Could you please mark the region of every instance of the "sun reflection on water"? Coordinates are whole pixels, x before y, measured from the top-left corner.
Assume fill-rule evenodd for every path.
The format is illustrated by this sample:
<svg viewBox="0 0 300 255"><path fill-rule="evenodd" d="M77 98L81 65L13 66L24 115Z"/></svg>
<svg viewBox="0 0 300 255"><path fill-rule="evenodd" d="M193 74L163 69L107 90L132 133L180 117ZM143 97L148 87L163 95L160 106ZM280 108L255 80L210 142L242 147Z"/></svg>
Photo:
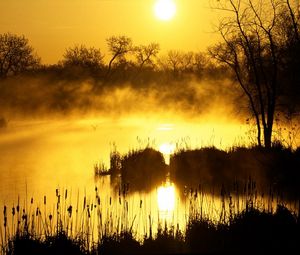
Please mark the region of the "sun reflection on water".
<svg viewBox="0 0 300 255"><path fill-rule="evenodd" d="M176 195L175 188L174 184L167 181L165 184L157 188L157 199L159 214L164 218L169 218L172 214L174 212L175 206L175 201Z"/></svg>

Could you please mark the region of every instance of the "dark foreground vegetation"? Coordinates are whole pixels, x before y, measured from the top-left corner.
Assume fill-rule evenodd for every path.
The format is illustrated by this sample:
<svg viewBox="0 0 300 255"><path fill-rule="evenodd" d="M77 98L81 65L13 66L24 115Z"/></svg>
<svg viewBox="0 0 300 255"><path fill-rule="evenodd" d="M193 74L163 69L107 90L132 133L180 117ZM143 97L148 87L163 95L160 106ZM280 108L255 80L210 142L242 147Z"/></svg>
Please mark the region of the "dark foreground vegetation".
<svg viewBox="0 0 300 255"><path fill-rule="evenodd" d="M162 224L159 227L156 235L147 235L141 240L136 240L134 228L118 233L107 233L93 243L88 245L86 241L86 233L79 233L73 236L69 235L65 228L66 226L61 225L57 226L57 230L54 234L36 235L33 229L28 229L28 225L24 224L19 228L14 236L9 239L7 244L2 247L3 254L70 254L74 255L79 254L190 254L230 253L249 254L277 252L284 254L291 254L299 251L300 228L299 219L284 206L278 205L275 213L260 211L249 205L245 210L231 218L228 223L219 222L215 223L198 215L191 215L187 224L185 234L175 227L167 227Z"/></svg>

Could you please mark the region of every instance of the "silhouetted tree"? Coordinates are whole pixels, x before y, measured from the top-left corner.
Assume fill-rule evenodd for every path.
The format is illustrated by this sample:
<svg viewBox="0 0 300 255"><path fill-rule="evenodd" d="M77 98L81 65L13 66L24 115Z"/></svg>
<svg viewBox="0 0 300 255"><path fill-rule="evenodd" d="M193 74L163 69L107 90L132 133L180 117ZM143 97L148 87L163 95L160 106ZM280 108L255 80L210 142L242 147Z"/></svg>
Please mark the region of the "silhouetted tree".
<svg viewBox="0 0 300 255"><path fill-rule="evenodd" d="M121 62L124 62L126 53L133 51L132 39L126 36L112 36L106 39L109 51L111 53L112 57L110 61L108 66L108 70L107 74L109 74L111 70L113 62L117 59L121 60Z"/></svg>
<svg viewBox="0 0 300 255"><path fill-rule="evenodd" d="M175 77L177 77L184 72L186 72L193 69L193 59L194 55L192 51L187 53L177 50L171 50L169 51L168 51L167 55L163 57L159 60L159 63L162 69L166 71L170 71L174 76Z"/></svg>
<svg viewBox="0 0 300 255"><path fill-rule="evenodd" d="M193 52L189 51L190 52L182 53L180 55L180 61L181 71L186 73L190 73L193 72L195 56Z"/></svg>
<svg viewBox="0 0 300 255"><path fill-rule="evenodd" d="M179 71L180 61L180 52L175 50L172 50L168 51L167 55L160 58L159 61L160 68L161 68L165 71L171 71L174 75L175 76L177 75Z"/></svg>
<svg viewBox="0 0 300 255"><path fill-rule="evenodd" d="M284 83L279 79L282 66L281 57L282 59L282 48L286 43L286 37L278 33L279 21L281 17L280 12L282 8L286 8L288 1L284 0L269 0L265 1L251 0L219 0L214 7L215 8L224 12L229 12L228 16L222 19L219 25L219 31L223 39L223 41L210 49L211 55L221 62L225 63L232 69L239 84L247 98L252 112L255 118L257 129L257 141L259 146L262 146L261 132L263 131L263 142L265 147L271 147L274 118L278 100L279 90Z"/></svg>
<svg viewBox="0 0 300 255"><path fill-rule="evenodd" d="M14 75L20 73L24 71L32 70L38 67L40 63L40 59L34 52L33 48L28 44L28 40L24 36L20 36L13 34L9 33L0 34L0 77L6 77L10 75Z"/></svg>
<svg viewBox="0 0 300 255"><path fill-rule="evenodd" d="M281 48L280 46L281 54L281 73L280 78L285 85L283 89L281 89L282 96L279 101L280 106L284 106L286 113L291 116L296 114L299 112L300 104L300 60L300 36L299 32L300 20L299 10L298 6L292 5L289 0L286 0L286 5L283 6L280 12L280 18L278 22L281 26L278 26L277 33L283 38Z"/></svg>
<svg viewBox="0 0 300 255"><path fill-rule="evenodd" d="M199 77L201 77L203 76L206 69L210 68L210 67L212 64L210 58L205 53L201 52L196 52L198 53L194 53L194 61L193 66L194 64L194 70L195 74Z"/></svg>
<svg viewBox="0 0 300 255"><path fill-rule="evenodd" d="M156 58L158 53L159 53L160 47L158 43L151 43L148 45L142 45L135 47L135 53L137 61L137 63L140 69L141 69L146 65L153 67L155 65L154 62L154 58Z"/></svg>
<svg viewBox="0 0 300 255"><path fill-rule="evenodd" d="M80 46L75 46L71 48L66 49L66 51L63 56L62 64L65 66L77 66L85 68L94 69L98 69L102 67L103 65L103 56L100 50L92 47L88 48L86 46L82 45Z"/></svg>

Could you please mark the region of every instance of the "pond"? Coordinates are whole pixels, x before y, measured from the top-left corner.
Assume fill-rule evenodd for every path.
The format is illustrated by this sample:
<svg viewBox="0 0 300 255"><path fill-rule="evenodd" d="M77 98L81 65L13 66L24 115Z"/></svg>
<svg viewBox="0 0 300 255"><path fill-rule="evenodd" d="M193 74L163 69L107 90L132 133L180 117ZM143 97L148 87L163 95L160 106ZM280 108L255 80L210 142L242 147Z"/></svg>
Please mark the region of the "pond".
<svg viewBox="0 0 300 255"><path fill-rule="evenodd" d="M198 214L217 220L226 216L224 212L229 210L229 200L224 209L224 202L217 192L213 194L208 194L200 191L187 191L185 197L178 194L181 192L170 179L148 192L140 192L128 193L121 189L117 191L112 187L110 177L95 178L94 171L95 164L103 163L109 167L109 156L111 151L116 149L121 153L125 153L132 149L144 148L150 146L164 153L166 163L169 163L170 153L179 148L191 148L215 145L220 148L226 148L233 144L244 144L249 141L241 140L247 129L238 122L226 123L218 122L210 123L199 120L165 119L141 117L112 119L108 118L84 119L13 121L9 122L8 127L1 130L0 137L0 205L2 209L5 205L9 212L18 205L33 215L40 210L45 219L51 215L55 216L55 212L59 209L65 218L71 217L70 211L73 207L73 217L76 222L85 215L93 220L93 227L99 226L99 218L104 229L114 232L123 227L134 227L139 235L148 234L150 228L156 229L159 222L163 220L184 230L190 213ZM235 213L244 208L246 199L237 199L233 202ZM266 198L256 198L255 202L263 207L277 202ZM0 220L4 220L2 214Z"/></svg>

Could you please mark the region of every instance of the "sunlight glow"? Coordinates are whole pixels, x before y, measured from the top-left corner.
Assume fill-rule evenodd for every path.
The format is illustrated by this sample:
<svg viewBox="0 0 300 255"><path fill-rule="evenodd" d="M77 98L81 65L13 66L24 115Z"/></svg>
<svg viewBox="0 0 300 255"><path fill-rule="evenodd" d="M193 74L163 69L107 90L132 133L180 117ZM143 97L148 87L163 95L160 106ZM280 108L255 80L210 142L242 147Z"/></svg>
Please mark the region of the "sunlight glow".
<svg viewBox="0 0 300 255"><path fill-rule="evenodd" d="M155 14L158 19L166 21L171 20L174 16L176 12L176 6L173 0L159 0L155 3L154 10Z"/></svg>
<svg viewBox="0 0 300 255"><path fill-rule="evenodd" d="M168 182L164 185L159 187L157 191L157 197L158 207L159 211L164 212L171 212L174 210L175 204L175 189L174 185Z"/></svg>
<svg viewBox="0 0 300 255"><path fill-rule="evenodd" d="M160 145L159 150L162 153L166 155L169 155L173 153L175 149L175 145L170 143L164 143Z"/></svg>

